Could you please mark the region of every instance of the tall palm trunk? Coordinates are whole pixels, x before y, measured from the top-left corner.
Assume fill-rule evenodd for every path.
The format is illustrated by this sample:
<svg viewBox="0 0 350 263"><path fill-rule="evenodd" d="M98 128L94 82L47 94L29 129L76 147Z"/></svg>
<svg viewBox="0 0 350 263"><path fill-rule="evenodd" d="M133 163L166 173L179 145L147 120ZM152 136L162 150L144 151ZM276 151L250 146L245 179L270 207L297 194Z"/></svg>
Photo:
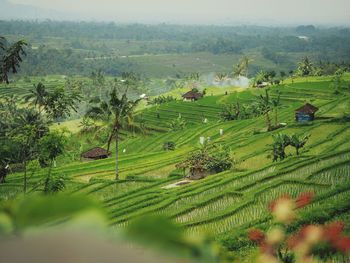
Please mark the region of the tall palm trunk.
<svg viewBox="0 0 350 263"><path fill-rule="evenodd" d="M23 188L24 194L26 194L27 188L27 163L28 162L24 161L24 183Z"/></svg>
<svg viewBox="0 0 350 263"><path fill-rule="evenodd" d="M279 109L275 108L275 124L276 128L278 124L278 110Z"/></svg>
<svg viewBox="0 0 350 263"><path fill-rule="evenodd" d="M116 162L116 167L115 180L118 180L119 178L119 162L118 164L119 152L118 150L119 146L119 133L117 129L116 132L115 137L116 145L115 143L116 151L116 156L115 154Z"/></svg>
<svg viewBox="0 0 350 263"><path fill-rule="evenodd" d="M49 192L49 186L51 178L51 175L53 164L54 161L52 160L51 159L49 169L44 185L44 192L47 193Z"/></svg>
<svg viewBox="0 0 350 263"><path fill-rule="evenodd" d="M269 112L266 112L265 114L266 120L267 130L270 131L272 130L271 124L271 120L269 114Z"/></svg>
<svg viewBox="0 0 350 263"><path fill-rule="evenodd" d="M114 130L110 135L108 139L107 146L107 152L111 151L110 150L110 148L114 134Z"/></svg>

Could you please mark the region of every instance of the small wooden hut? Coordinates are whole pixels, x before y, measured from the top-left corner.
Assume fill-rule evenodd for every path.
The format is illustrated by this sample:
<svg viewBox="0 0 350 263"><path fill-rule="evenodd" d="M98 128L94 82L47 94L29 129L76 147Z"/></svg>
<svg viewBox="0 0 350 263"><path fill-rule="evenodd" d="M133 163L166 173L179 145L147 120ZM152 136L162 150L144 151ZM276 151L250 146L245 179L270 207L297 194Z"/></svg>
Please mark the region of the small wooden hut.
<svg viewBox="0 0 350 263"><path fill-rule="evenodd" d="M203 94L199 92L195 92L191 90L191 91L188 92L182 95L182 97L184 101L196 101L203 97Z"/></svg>
<svg viewBox="0 0 350 263"><path fill-rule="evenodd" d="M97 160L104 159L108 158L111 154L112 153L107 151L107 150L100 147L95 147L81 154L81 160L89 161L92 160Z"/></svg>
<svg viewBox="0 0 350 263"><path fill-rule="evenodd" d="M305 104L305 105L295 110L295 118L297 122L302 122L313 121L315 117L315 113L319 110L317 107L312 105L308 103Z"/></svg>

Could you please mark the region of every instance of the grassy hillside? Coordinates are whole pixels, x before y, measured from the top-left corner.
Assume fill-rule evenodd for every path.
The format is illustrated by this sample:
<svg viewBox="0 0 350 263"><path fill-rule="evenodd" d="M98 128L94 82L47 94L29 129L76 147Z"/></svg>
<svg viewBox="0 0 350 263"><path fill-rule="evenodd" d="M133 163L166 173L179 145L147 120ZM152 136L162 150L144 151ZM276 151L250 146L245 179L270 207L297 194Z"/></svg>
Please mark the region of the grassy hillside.
<svg viewBox="0 0 350 263"><path fill-rule="evenodd" d="M196 102L186 102L178 101L147 108L137 115L137 120L143 119L148 127L158 127L161 132L146 136L127 137L121 144L120 149L125 149L120 158L120 170L121 180L114 181L114 158L91 162L76 162L56 167L53 173L67 176L67 192L88 194L102 201L109 212L111 226L116 228L125 226L132 219L145 214L161 214L173 219L186 229L187 235L196 235L209 234L230 249L244 248L242 254L251 249L246 237L246 231L253 226L268 227L271 218L267 210L268 203L278 197L287 193L294 197L305 191L313 191L317 196L311 204L302 209L302 222L326 222L330 220L342 219L349 224L350 212L350 128L349 119L350 107L350 93L335 94L331 88L329 78L306 78L286 81L283 85L273 87L270 91L273 96L280 90L282 103L278 116L280 122L287 123L287 126L276 131L266 133L264 116L246 120L223 122L217 117L224 104L240 101L248 103L254 101L264 90L256 89L228 89L229 95L218 95L226 91L216 88L215 92ZM229 146L236 159L235 168L180 187L167 189L163 187L181 180L181 173L175 170L175 164L184 159L188 153L198 148L200 136L210 137L212 142ZM271 152L272 135L279 132L290 134L311 134L310 139L300 156L296 156L293 149L288 150L289 158L274 164L269 156ZM294 110L306 102L310 102L319 108L316 120L306 124L295 123ZM21 192L23 179L21 174L14 174L9 176L6 184L0 185L0 199L9 198ZM169 122L180 115L187 121L187 127L183 130L174 132L169 129ZM162 146L165 141L174 141L177 146L176 151L164 152ZM30 178L30 183L34 185L46 172L41 170ZM224 135L220 136L219 129L224 129ZM203 123L203 118L207 118L209 122Z"/></svg>

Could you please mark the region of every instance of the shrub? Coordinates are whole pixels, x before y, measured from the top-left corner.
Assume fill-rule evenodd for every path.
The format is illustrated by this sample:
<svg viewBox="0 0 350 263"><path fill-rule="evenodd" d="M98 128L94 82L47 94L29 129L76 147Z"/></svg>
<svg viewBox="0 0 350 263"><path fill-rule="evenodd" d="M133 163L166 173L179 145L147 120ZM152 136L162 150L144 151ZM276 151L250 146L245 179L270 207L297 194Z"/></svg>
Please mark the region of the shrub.
<svg viewBox="0 0 350 263"><path fill-rule="evenodd" d="M47 192L51 194L60 192L64 190L66 185L65 182L65 177L63 176L56 176L52 177L49 183L48 190Z"/></svg>
<svg viewBox="0 0 350 263"><path fill-rule="evenodd" d="M231 169L234 163L233 159L230 155L230 153L228 149L221 146L213 146L209 149L209 145L204 145L201 149L197 151L192 153L188 156L186 160L176 165L176 168L181 169L189 169L192 176L194 172L199 170L204 172L215 173L223 172L223 171Z"/></svg>
<svg viewBox="0 0 350 263"><path fill-rule="evenodd" d="M132 175L128 175L128 177L127 175L125 179L127 180L134 181L140 178L136 177L138 176Z"/></svg>
<svg viewBox="0 0 350 263"><path fill-rule="evenodd" d="M176 146L175 142L171 141L167 141L169 142L165 142L163 145L163 150L168 151L170 150L173 151L175 150Z"/></svg>
<svg viewBox="0 0 350 263"><path fill-rule="evenodd" d="M216 148L211 156L213 158L212 159L208 166L210 171L217 173L225 171L231 169L234 161L230 155L230 153L227 149L220 146L218 147L216 147Z"/></svg>
<svg viewBox="0 0 350 263"><path fill-rule="evenodd" d="M176 101L176 97L175 99L174 97L169 95L170 96L165 96L161 95L161 96L155 98L151 101L148 103L151 105L158 105L166 103L173 101Z"/></svg>
<svg viewBox="0 0 350 263"><path fill-rule="evenodd" d="M295 134L291 136L285 134L279 133L275 135L273 135L274 144L273 142L273 160L274 162L278 160L278 159L283 160L287 157L286 156L285 151L286 147L291 146L295 148L296 150L296 154L299 155L299 150L304 147L308 140L310 136L311 135L298 136L300 135Z"/></svg>
<svg viewBox="0 0 350 263"><path fill-rule="evenodd" d="M246 104L244 104L237 102L238 103L225 105L222 109L219 115L223 121L239 120L247 119L259 116L261 115L261 111L256 103Z"/></svg>
<svg viewBox="0 0 350 263"><path fill-rule="evenodd" d="M171 122L169 126L170 126L171 130L175 131L182 130L185 128L187 123L186 122L182 117L180 114L178 117Z"/></svg>

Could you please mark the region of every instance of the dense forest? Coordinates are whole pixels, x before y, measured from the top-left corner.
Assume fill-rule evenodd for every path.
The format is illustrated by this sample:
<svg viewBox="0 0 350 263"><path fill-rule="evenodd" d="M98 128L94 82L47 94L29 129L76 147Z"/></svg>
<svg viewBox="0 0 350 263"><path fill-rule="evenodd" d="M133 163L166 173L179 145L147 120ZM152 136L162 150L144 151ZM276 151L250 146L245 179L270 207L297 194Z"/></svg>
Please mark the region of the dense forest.
<svg viewBox="0 0 350 263"><path fill-rule="evenodd" d="M307 55L314 61L325 63L331 62L348 64L350 60L350 28L318 28L311 26L288 27L280 28L253 26L188 26L161 24L157 25L125 24L85 22L64 22L46 21L42 22L32 21L0 21L0 32L11 40L20 36L31 44L27 49L27 57L20 72L29 75L61 74L68 75L89 75L93 71L101 69L108 75L118 75L126 71L132 71L151 77L175 76L182 72L188 72L188 68L201 73L208 73L220 71L230 72L237 59L243 55L247 55L253 58L251 74L255 74L263 64L266 69L278 71L283 70L287 72L293 69L301 58ZM169 55L172 59L169 63Z"/></svg>

